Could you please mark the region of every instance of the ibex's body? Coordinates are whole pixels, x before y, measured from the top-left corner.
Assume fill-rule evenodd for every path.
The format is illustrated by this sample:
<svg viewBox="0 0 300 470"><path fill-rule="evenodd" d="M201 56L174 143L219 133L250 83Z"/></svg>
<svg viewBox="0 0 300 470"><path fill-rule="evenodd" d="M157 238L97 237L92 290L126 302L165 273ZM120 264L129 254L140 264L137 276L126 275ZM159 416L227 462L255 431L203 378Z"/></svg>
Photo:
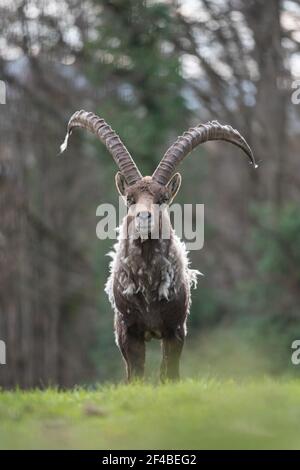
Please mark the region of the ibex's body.
<svg viewBox="0 0 300 470"><path fill-rule="evenodd" d="M68 123L68 131L62 150L67 146L68 138L75 126L85 128L96 134L109 150L120 169L116 176L117 189L124 199L128 207L128 213L122 224L118 242L112 255L111 273L106 286L106 291L115 312L115 331L117 343L126 363L127 375L128 380L144 374L145 342L155 337L162 340L163 357L161 371L162 378L175 379L179 377L179 361L186 332L186 321L191 301L191 285L196 282L198 271L189 269L186 250L171 228L167 207L175 196L180 186L181 178L178 173L174 174L177 165L194 147L208 140L226 140L242 148L247 154L252 162L255 163L250 148L238 132L229 126L222 126L215 121L189 130L169 148L152 177L142 177L126 148L112 129L101 119L91 113L80 111L74 114Z"/></svg>
<svg viewBox="0 0 300 470"><path fill-rule="evenodd" d="M145 358L145 342L153 338L161 339L163 344L163 359L161 371L161 377L177 378L179 374L179 359L186 332L186 321L191 301L191 285L196 282L197 271L189 269L187 254L184 246L172 230L170 239L149 239L143 242L139 239L126 238L127 219L125 219L121 229L120 239L112 253L111 274L105 288L115 312L115 331L117 343L126 361L128 378L137 375L143 375ZM166 352L172 348L171 354Z"/></svg>

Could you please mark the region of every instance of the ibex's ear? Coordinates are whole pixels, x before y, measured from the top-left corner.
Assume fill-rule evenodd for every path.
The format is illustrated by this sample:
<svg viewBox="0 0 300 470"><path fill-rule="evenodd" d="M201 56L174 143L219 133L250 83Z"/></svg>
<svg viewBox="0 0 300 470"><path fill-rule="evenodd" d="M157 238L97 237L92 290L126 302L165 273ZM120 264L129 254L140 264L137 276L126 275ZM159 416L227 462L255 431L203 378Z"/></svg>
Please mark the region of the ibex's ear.
<svg viewBox="0 0 300 470"><path fill-rule="evenodd" d="M177 193L180 188L181 184L181 176L179 173L175 173L168 183L167 186L168 189L170 194L170 198L168 203L171 204Z"/></svg>
<svg viewBox="0 0 300 470"><path fill-rule="evenodd" d="M124 198L127 186L127 184L125 178L120 172L117 172L116 176L115 177L115 181L117 189L120 195Z"/></svg>

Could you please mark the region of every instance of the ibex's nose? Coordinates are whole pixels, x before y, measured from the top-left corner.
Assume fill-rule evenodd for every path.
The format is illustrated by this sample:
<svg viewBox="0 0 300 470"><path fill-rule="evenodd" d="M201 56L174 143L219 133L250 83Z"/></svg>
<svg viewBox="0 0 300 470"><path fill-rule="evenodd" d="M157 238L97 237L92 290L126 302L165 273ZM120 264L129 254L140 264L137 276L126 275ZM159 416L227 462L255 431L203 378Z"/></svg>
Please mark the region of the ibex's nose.
<svg viewBox="0 0 300 470"><path fill-rule="evenodd" d="M137 216L141 221L146 222L148 221L149 222L151 218L151 212L147 211L140 211L142 212L138 212Z"/></svg>

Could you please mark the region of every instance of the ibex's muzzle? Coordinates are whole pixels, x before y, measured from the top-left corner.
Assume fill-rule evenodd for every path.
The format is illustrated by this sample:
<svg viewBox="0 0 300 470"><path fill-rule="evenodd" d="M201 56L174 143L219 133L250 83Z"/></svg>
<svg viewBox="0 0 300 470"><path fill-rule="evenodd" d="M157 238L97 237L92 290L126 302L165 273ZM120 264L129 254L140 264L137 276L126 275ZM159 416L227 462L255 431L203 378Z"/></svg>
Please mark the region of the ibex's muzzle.
<svg viewBox="0 0 300 470"><path fill-rule="evenodd" d="M148 236L151 232L152 228L152 216L150 211L141 211L137 213L136 218L136 227L142 239L148 238Z"/></svg>
<svg viewBox="0 0 300 470"><path fill-rule="evenodd" d="M140 211L142 212L138 212L137 216L140 222L144 224L144 223L148 223L151 222L151 212L147 211Z"/></svg>

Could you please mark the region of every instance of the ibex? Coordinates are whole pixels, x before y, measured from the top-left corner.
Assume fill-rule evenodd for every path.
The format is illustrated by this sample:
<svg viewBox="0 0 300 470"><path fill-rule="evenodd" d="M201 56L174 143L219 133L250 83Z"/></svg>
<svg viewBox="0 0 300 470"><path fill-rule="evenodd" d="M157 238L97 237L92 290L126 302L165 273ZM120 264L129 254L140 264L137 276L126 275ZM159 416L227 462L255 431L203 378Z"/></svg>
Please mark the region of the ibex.
<svg viewBox="0 0 300 470"><path fill-rule="evenodd" d="M191 303L191 287L196 284L198 272L189 268L189 262L185 246L176 235L171 225L167 208L178 192L181 182L181 175L175 172L178 165L195 147L207 141L218 140L227 141L241 148L247 155L253 165L257 166L249 146L238 131L227 125L221 125L216 121L201 124L188 130L168 149L152 176L142 176L127 149L118 136L105 121L94 114L81 110L73 114L69 121L65 140L61 147L61 152L65 151L71 131L77 127L89 130L106 146L119 168L115 178L117 189L129 208L120 228L119 239L112 254L111 271L105 289L115 313L115 332L116 342L125 361L128 381L143 376L145 360L145 341L158 337L162 343L161 379L179 379L179 362L186 334L186 323ZM162 237L157 224L169 227L169 237ZM163 208L155 218L154 209L157 205ZM154 232L160 235L153 237Z"/></svg>

